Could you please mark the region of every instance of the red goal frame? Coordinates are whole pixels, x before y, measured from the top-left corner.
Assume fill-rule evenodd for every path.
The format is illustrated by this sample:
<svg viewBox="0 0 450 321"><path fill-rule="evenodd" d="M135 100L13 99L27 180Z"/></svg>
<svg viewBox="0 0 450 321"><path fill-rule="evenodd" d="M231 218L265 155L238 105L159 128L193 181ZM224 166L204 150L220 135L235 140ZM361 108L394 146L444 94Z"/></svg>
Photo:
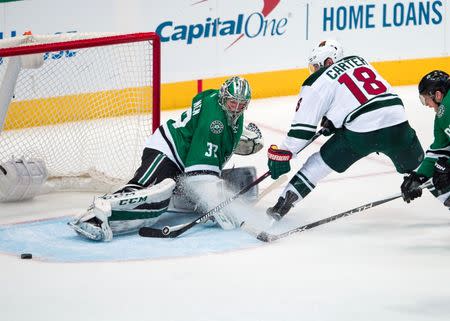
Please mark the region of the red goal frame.
<svg viewBox="0 0 450 321"><path fill-rule="evenodd" d="M74 40L44 44L32 44L0 49L0 58L15 56L65 50L79 49L93 47L121 44L142 41L152 41L153 52L152 55L152 62L153 66L152 71L152 93L153 97L152 102L152 131L154 131L160 126L161 90L161 44L159 35L154 32L147 32L143 33L136 33L108 36L99 36L95 38Z"/></svg>

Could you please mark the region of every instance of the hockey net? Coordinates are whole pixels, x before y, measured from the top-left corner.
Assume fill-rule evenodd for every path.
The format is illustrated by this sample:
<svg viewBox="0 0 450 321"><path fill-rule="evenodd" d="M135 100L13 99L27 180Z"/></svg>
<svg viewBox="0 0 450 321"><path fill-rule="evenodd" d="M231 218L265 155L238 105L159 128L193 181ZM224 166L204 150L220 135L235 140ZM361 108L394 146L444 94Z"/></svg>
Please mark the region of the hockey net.
<svg viewBox="0 0 450 321"><path fill-rule="evenodd" d="M118 34L92 34L68 33L48 36L30 35L0 40L0 164L12 158L38 158L45 162L49 174L50 190L110 190L130 179L139 165L145 139L160 125L160 44L158 36L154 33Z"/></svg>

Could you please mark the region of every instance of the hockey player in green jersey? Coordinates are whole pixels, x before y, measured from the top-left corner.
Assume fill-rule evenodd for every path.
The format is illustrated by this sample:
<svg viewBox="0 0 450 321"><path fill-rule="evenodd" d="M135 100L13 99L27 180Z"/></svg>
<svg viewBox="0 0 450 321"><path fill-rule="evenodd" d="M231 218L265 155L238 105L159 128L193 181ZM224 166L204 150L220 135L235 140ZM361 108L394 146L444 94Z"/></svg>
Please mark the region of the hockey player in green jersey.
<svg viewBox="0 0 450 321"><path fill-rule="evenodd" d="M209 192L222 184L221 174L225 164L234 153L241 155L250 155L260 150L263 146L261 133L254 123L244 127L244 112L247 108L251 98L251 91L247 80L240 77L232 77L224 82L219 90L206 90L193 97L191 108L182 113L178 120L170 119L159 127L146 141L141 164L131 181L116 193L97 198L87 212L69 224L78 233L90 239L108 241L115 235L135 231L144 225L149 226L155 223L159 217L168 207L176 185L188 196L188 202L197 202L202 192L192 187L204 186ZM215 215L215 221L224 229L234 228L238 224L232 215ZM197 204L198 211L206 211L209 204Z"/></svg>
<svg viewBox="0 0 450 321"><path fill-rule="evenodd" d="M449 74L440 70L435 70L426 74L421 80L418 86L419 97L423 105L433 109L436 113L434 123L434 140L430 147L426 152L425 157L419 168L405 177L401 186L401 190L403 198L408 203L412 200L422 195L422 190L419 186L432 177L434 187L431 191L445 206L450 207L450 166L449 162L450 152L450 81Z"/></svg>
<svg viewBox="0 0 450 321"><path fill-rule="evenodd" d="M321 122L323 135L332 135L319 151L311 155L285 188L275 205L267 210L267 214L275 220L280 220L298 202L305 197L314 189L318 182L332 172L342 173L358 160L374 152L382 153L389 157L399 173L407 173L417 168L423 158L423 151L415 132L408 123L402 100L399 96L392 92L390 84L361 56L344 56L341 45L336 40L327 40L319 43L313 50L309 60L309 68L312 74L305 80L302 86L294 117L289 131L279 147L272 145L268 151L268 166L273 180L290 170L289 159L304 147L316 133L317 127Z"/></svg>

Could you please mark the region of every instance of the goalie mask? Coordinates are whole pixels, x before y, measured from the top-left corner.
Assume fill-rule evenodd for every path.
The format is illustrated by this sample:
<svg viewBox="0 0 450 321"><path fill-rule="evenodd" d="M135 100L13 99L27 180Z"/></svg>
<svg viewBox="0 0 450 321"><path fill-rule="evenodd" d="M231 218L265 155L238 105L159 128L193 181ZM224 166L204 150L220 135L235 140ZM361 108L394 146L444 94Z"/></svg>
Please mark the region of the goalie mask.
<svg viewBox="0 0 450 321"><path fill-rule="evenodd" d="M435 100L436 91L440 91L444 97L448 91L450 87L450 80L449 76L446 72L438 70L434 70L425 75L421 80L418 86L419 96L421 103L425 106L425 99L424 95L429 95L436 104L440 104Z"/></svg>
<svg viewBox="0 0 450 321"><path fill-rule="evenodd" d="M247 81L240 77L235 76L225 81L220 90L219 95L219 104L226 113L227 115L229 125L232 126L236 124L237 120L243 113L247 108L251 98L251 92L250 87Z"/></svg>
<svg viewBox="0 0 450 321"><path fill-rule="evenodd" d="M340 43L334 40L326 40L322 41L313 49L308 61L309 62L308 67L311 74L319 70L325 66L325 61L330 58L335 62L343 58L344 52L343 54L343 49Z"/></svg>

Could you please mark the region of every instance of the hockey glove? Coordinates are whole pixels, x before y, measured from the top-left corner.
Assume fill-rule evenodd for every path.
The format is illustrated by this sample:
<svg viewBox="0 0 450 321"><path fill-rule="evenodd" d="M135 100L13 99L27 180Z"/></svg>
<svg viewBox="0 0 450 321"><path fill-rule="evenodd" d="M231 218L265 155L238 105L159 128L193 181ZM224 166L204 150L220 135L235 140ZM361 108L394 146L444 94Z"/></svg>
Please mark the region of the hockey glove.
<svg viewBox="0 0 450 321"><path fill-rule="evenodd" d="M292 157L292 153L287 150L278 149L277 145L271 145L268 151L268 166L272 179L278 179L282 175L290 171L290 162L289 162Z"/></svg>
<svg viewBox="0 0 450 321"><path fill-rule="evenodd" d="M448 159L443 157L440 157L434 166L434 173L432 181L434 186L437 190L442 190L448 188L450 185L450 164L448 163Z"/></svg>
<svg viewBox="0 0 450 321"><path fill-rule="evenodd" d="M262 135L260 129L253 123L249 123L244 129L239 142L234 152L235 154L242 155L250 155L255 153L261 150L264 145Z"/></svg>
<svg viewBox="0 0 450 321"><path fill-rule="evenodd" d="M325 116L324 115L321 121L322 130L322 134L325 136L329 136L333 134L336 130L336 128L331 120L330 120Z"/></svg>
<svg viewBox="0 0 450 321"><path fill-rule="evenodd" d="M411 172L409 175L404 177L404 180L401 186L401 190L402 196L404 201L408 203L412 200L421 196L422 194L422 189L419 187L428 179L424 175L418 174L415 172Z"/></svg>

